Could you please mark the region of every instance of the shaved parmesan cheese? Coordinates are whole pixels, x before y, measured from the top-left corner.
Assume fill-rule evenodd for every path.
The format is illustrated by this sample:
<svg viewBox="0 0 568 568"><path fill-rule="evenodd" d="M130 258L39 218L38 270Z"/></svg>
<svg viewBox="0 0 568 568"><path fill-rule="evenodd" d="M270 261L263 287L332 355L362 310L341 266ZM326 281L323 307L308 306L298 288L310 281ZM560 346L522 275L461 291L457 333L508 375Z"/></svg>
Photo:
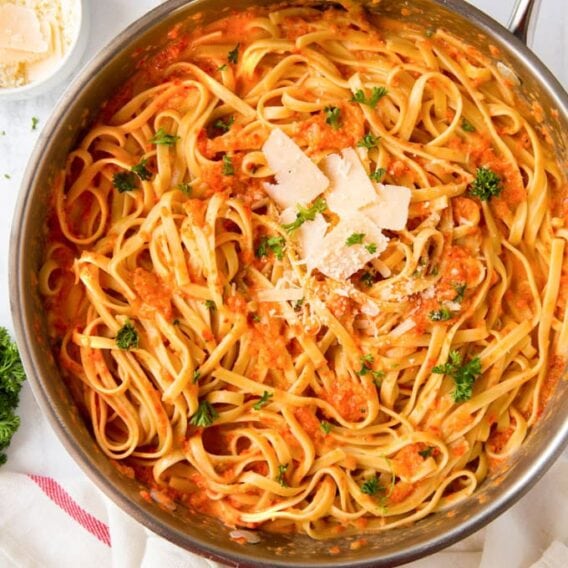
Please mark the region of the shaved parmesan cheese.
<svg viewBox="0 0 568 568"><path fill-rule="evenodd" d="M393 337L398 337L404 334L412 329L416 326L416 322L411 318L407 318L400 324L391 331L390 336Z"/></svg>
<svg viewBox="0 0 568 568"><path fill-rule="evenodd" d="M36 53L45 53L48 49L48 44L42 33L39 20L34 10L25 7L7 3L0 6L0 48Z"/></svg>
<svg viewBox="0 0 568 568"><path fill-rule="evenodd" d="M314 258L320 248L321 248L323 239L328 229L328 224L321 214L317 214L313 221L307 221L294 232L294 236L298 239L301 249L302 255L307 264L308 272L314 268ZM281 223L286 224L293 222L296 217L296 208L289 208L282 212L280 219Z"/></svg>
<svg viewBox="0 0 568 568"><path fill-rule="evenodd" d="M407 224L411 194L410 189L402 186L386 185L378 184L377 199L375 203L362 209L362 212L372 220L380 227L384 229L396 231L404 230Z"/></svg>
<svg viewBox="0 0 568 568"><path fill-rule="evenodd" d="M275 288L260 290L257 295L257 300L260 302L273 302L298 301L304 297L304 291L300 288L285 288L283 289Z"/></svg>
<svg viewBox="0 0 568 568"><path fill-rule="evenodd" d="M323 163L323 169L330 181L329 193L326 197L328 208L340 215L349 214L376 201L376 191L357 153L351 148L347 148L342 151L342 157L336 154L329 155Z"/></svg>
<svg viewBox="0 0 568 568"><path fill-rule="evenodd" d="M388 240L371 220L358 212L351 215L342 217L338 224L322 241L320 250L313 257L314 266L324 274L339 281L343 281L362 268L370 261L380 255L386 248ZM346 244L347 239L355 233L364 233L363 243L350 246ZM370 254L365 245L375 244L376 248L374 252Z"/></svg>
<svg viewBox="0 0 568 568"><path fill-rule="evenodd" d="M264 188L271 198L282 208L292 207L299 203L308 204L326 190L329 185L329 180L302 150L299 146L280 129L274 129L262 148L268 163L277 180L277 184L264 183Z"/></svg>

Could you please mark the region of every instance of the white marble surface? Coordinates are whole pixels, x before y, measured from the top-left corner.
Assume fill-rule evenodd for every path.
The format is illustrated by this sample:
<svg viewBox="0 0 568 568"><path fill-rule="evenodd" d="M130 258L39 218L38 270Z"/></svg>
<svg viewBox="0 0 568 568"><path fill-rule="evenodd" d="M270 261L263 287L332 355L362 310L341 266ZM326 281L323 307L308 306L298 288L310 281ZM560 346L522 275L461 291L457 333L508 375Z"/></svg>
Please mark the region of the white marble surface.
<svg viewBox="0 0 568 568"><path fill-rule="evenodd" d="M20 102L0 103L0 132L5 131L5 135L0 137L0 325L12 328L9 306L7 265L9 236L13 211L26 163L39 134L64 86L60 86L52 92L35 99ZM543 0L533 49L566 87L568 83L568 38L565 30L568 23L568 0ZM82 65L114 36L140 15L159 4L160 0L94 0L90 3L91 29L88 47ZM495 522L518 529L520 525L515 520L520 514L523 518L523 530L529 539L542 534L542 525L537 514L532 520L523 512L532 510L530 505L536 496L539 502L551 498L553 483L559 483L558 473L550 472L516 508L516 518L511 511ZM437 566L499 566L504 564L487 563L487 551L481 552L486 536L482 533L458 546L455 558L447 554L442 558L439 554L417 563L415 567ZM28 386L24 386L21 411L24 425L17 435L11 451L11 462L18 471L23 467L22 459L31 434L25 427L27 418L32 420L38 411ZM506 22L515 0L471 0L474 4L502 22ZM68 463L69 471L77 469L54 436L46 433L46 440L53 455L60 463ZM529 566L530 562L518 551L513 562L507 562L508 566ZM553 538L568 539L568 529L559 528L549 534ZM35 115L40 120L38 129L32 132L32 119ZM503 538L503 532L486 533L498 541ZM466 561L469 549L473 555ZM529 559L533 563L539 556ZM83 475L77 470L77 475Z"/></svg>

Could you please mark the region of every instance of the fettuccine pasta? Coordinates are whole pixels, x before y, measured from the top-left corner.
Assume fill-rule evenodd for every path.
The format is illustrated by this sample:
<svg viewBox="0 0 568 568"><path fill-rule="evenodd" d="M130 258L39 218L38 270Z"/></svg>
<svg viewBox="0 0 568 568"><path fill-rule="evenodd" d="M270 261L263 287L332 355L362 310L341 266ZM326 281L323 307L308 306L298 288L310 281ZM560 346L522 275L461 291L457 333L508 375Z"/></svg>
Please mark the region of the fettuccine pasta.
<svg viewBox="0 0 568 568"><path fill-rule="evenodd" d="M470 497L490 474L522 445L563 370L567 346L565 180L543 132L517 102L513 75L504 76L489 58L442 29L424 31L356 11L295 7L270 11L258 9L235 14L186 34L173 30L171 47L147 64L147 69L111 101L74 151L54 188L52 227L39 279L57 359L103 453L127 467L165 503L179 502L233 526L304 532L316 539L397 528ZM272 134L298 150L327 186L326 160L350 159L379 197L393 187L410 195L410 205L394 202L391 218L372 225L383 245L356 227L323 261L323 239L344 221L327 190L286 210L271 193L285 187L266 145ZM317 225L322 229L309 259L300 236ZM289 191L310 191L308 179L290 169ZM402 229L387 228L394 218Z"/></svg>

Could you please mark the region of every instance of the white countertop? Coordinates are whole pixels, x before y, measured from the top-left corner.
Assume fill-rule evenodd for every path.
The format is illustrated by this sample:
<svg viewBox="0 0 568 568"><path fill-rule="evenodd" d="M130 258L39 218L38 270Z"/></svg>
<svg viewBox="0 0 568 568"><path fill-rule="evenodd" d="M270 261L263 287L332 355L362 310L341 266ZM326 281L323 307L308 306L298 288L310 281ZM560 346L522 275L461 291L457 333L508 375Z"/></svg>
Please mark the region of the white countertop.
<svg viewBox="0 0 568 568"><path fill-rule="evenodd" d="M0 325L13 329L9 308L8 277L8 248L12 215L26 163L39 134L63 88L63 85L50 93L35 99L0 104L0 132L5 131L6 135L0 137ZM521 532L524 540L535 541L542 550L555 538L568 542L568 525L558 528L556 519L548 519L549 523L543 529L543 520L547 514L545 503L554 503L555 487L563 484L565 494L568 498L567 476L554 471L546 476L516 507L494 522ZM530 558L522 557L522 545L516 555L511 546L503 546L503 533L493 530L469 539L457 548L456 554L436 555L412 565L418 568L449 566L460 568L467 566L505 566L509 568L531 565L540 555ZM564 0L543 0L533 48L564 86L568 86L568 2ZM90 3L91 19L90 37L83 64L114 36L132 21L161 2L157 0L95 0ZM25 384L20 411L23 424L10 449L8 466L4 470L20 471L24 468L26 452L33 444L25 423L39 413L29 389ZM472 0L471 3L482 9L504 24L516 0ZM66 464L75 475L82 475L53 435L46 435L49 451L60 464ZM32 117L39 117L38 129L32 132ZM475 555L466 563L468 551L476 549ZM183 566L195 566L194 561L189 557ZM494 551L500 547L507 552L500 555ZM523 511L535 513L531 520L527 514ZM4 544L0 534L0 553ZM61 557L61 565L70 565ZM90 566L86 560L84 567Z"/></svg>

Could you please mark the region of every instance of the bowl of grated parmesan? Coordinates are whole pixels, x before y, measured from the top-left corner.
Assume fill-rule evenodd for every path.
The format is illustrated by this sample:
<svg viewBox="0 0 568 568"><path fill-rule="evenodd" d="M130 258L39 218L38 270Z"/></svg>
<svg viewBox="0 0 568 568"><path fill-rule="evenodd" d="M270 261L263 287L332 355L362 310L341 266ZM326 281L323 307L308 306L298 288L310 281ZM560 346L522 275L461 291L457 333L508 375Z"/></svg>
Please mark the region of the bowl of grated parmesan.
<svg viewBox="0 0 568 568"><path fill-rule="evenodd" d="M0 0L0 100L12 100L28 98L44 93L67 78L78 63L87 44L88 28L88 5L86 0Z"/></svg>

